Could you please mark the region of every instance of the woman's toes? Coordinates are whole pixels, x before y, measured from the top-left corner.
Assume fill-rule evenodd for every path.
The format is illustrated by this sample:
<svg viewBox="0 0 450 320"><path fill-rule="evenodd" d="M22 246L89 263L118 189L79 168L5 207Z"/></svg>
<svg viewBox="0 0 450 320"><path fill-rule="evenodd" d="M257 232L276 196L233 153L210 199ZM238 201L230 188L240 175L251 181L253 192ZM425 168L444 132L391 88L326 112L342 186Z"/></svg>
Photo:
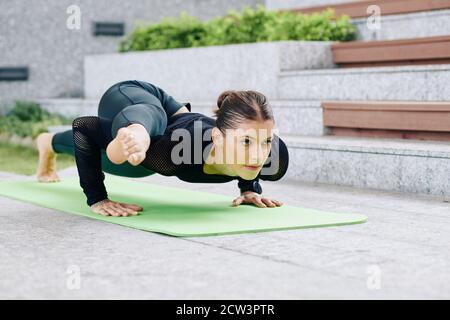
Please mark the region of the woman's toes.
<svg viewBox="0 0 450 320"><path fill-rule="evenodd" d="M120 128L117 133L117 137L121 140L125 139L127 136L127 134L129 130L127 128L123 127L124 128Z"/></svg>
<svg viewBox="0 0 450 320"><path fill-rule="evenodd" d="M143 151L140 149L142 149L140 145L138 144L133 144L128 146L127 151L128 151L130 155L131 154L139 152Z"/></svg>
<svg viewBox="0 0 450 320"><path fill-rule="evenodd" d="M129 163L135 166L140 164L145 158L148 146L146 141L141 141L141 136L138 131L137 135L133 130L125 127L119 129L117 135L119 139L120 143L120 148L124 157L126 157Z"/></svg>
<svg viewBox="0 0 450 320"><path fill-rule="evenodd" d="M135 138L133 134L127 129L128 131L125 136L123 142L129 144L127 143L135 142Z"/></svg>
<svg viewBox="0 0 450 320"><path fill-rule="evenodd" d="M137 163L139 159L138 154L134 153L135 154L131 154L128 158L128 161L132 164L136 165L136 163Z"/></svg>
<svg viewBox="0 0 450 320"><path fill-rule="evenodd" d="M130 164L135 165L135 166L140 164L145 158L145 153L141 152L131 154L128 158L128 162L129 160Z"/></svg>
<svg viewBox="0 0 450 320"><path fill-rule="evenodd" d="M55 173L45 173L47 174L42 174L37 176L38 181L41 182L47 182L45 183L52 182L59 182L60 180L57 174Z"/></svg>
<svg viewBox="0 0 450 320"><path fill-rule="evenodd" d="M132 135L130 134L126 134L126 136L124 137L122 141L124 145L127 145L133 142L133 140L134 140Z"/></svg>

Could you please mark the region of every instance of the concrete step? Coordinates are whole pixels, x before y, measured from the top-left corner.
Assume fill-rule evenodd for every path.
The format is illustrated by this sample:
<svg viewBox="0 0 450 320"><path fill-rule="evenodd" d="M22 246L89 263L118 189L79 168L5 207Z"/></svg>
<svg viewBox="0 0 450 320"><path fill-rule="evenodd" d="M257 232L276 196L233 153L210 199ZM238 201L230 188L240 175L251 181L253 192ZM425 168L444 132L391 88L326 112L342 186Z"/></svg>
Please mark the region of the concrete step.
<svg viewBox="0 0 450 320"><path fill-rule="evenodd" d="M446 9L444 10L440 10L403 14L385 16L382 12L381 24L379 28L371 30L367 26L367 18L359 18L351 20L358 30L358 39L363 41L376 40L391 40L420 37L441 36L450 35L450 10Z"/></svg>
<svg viewBox="0 0 450 320"><path fill-rule="evenodd" d="M39 103L43 109L54 113L58 113L70 118L75 118L84 115L97 115L98 100L94 99L65 98L55 98L45 99L35 98L31 100Z"/></svg>
<svg viewBox="0 0 450 320"><path fill-rule="evenodd" d="M327 130L323 128L322 109L319 101L292 101L286 100L284 101L270 101L272 106L276 122L276 126L280 134L321 136L325 134ZM72 118L84 115L97 115L98 100L68 99L36 99L41 105L45 109L52 112L57 112ZM191 101L192 111L201 113L212 117L212 111L215 105L214 102ZM65 126L60 127L53 127L50 129L58 131L67 129Z"/></svg>
<svg viewBox="0 0 450 320"><path fill-rule="evenodd" d="M290 154L290 165L285 179L306 182L313 182L347 186L432 195L448 198L450 194L450 142L437 142L413 140L364 138L327 136L321 137L295 136L281 136L288 146Z"/></svg>
<svg viewBox="0 0 450 320"><path fill-rule="evenodd" d="M360 1L340 0L308 0L300 1L296 0L276 1L267 0L266 6L271 10L287 10L300 11L310 13L323 10L327 7L334 7L337 13L350 15L353 24L357 27L359 40L389 40L407 38L450 35L450 15L449 2L445 0L430 1L424 0L401 0L379 1L371 1L365 4ZM381 15L381 23L379 28L373 28L369 29L367 25L368 21L367 16L372 15L373 11L366 12L369 5L375 5L380 7Z"/></svg>
<svg viewBox="0 0 450 320"><path fill-rule="evenodd" d="M422 66L405 66L326 69L311 71L306 70L284 71L279 74L279 78L277 100L394 100L427 101L450 101L450 91L447 86L450 81L450 65L424 65Z"/></svg>

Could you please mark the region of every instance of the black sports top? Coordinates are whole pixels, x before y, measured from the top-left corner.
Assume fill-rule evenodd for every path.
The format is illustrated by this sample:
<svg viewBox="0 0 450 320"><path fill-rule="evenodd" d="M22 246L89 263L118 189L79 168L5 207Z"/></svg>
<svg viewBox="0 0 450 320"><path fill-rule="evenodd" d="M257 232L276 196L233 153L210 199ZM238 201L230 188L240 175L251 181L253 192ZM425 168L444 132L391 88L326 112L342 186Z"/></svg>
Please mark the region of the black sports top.
<svg viewBox="0 0 450 320"><path fill-rule="evenodd" d="M278 136L274 135L270 152L266 162L256 178L252 180L246 180L238 176L232 176L216 174L208 174L203 172L203 166L205 159L213 145L211 139L211 130L215 125L215 119L199 113L191 112L177 114L171 117L163 135L152 136L150 146L146 153L146 157L140 165L147 169L166 176L175 176L184 181L196 183L223 183L238 179L238 186L241 192L252 191L262 194L262 189L259 183L259 179L273 181L281 179L287 171L289 159L289 155L286 145ZM76 118L73 123L74 144L76 161L82 189L87 197L87 202L89 206L97 202L108 198L104 183L104 176L101 165L101 149L106 150L107 145L112 141L111 130L112 120L101 117L90 116ZM186 129L190 136L192 142L201 135L201 143L190 143L190 155L185 156L188 161L178 164L173 162L171 154L174 147L182 141L184 137L172 142L172 133L179 128ZM275 170L270 170L271 174L263 174L265 168L271 167L276 162ZM181 149L180 155L184 156L184 150ZM209 134L205 132L209 129ZM201 149L197 146L201 145Z"/></svg>

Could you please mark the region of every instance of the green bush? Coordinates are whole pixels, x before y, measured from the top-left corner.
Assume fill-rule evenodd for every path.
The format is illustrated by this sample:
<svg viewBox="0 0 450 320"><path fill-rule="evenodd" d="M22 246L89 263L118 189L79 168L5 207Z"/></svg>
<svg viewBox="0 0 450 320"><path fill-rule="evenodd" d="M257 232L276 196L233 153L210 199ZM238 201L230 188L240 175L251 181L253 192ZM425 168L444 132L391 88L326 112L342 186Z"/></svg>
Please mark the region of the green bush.
<svg viewBox="0 0 450 320"><path fill-rule="evenodd" d="M254 10L247 6L240 13L235 10L230 10L226 16L212 19L205 24L208 31L204 41L206 45L219 45L237 43L249 43L265 41L270 41L271 25L276 24L277 18L276 13L265 9L264 6L260 5Z"/></svg>
<svg viewBox="0 0 450 320"><path fill-rule="evenodd" d="M50 117L50 112L42 109L38 103L33 102L29 101L17 100L12 108L5 114L9 117L14 117L22 121L41 121Z"/></svg>
<svg viewBox="0 0 450 320"><path fill-rule="evenodd" d="M278 20L270 23L269 41L284 40L326 41L350 41L355 39L356 35L356 29L349 21L348 16L341 16L337 18L334 17L334 12L331 8L320 13L315 13L307 15L303 14L295 14L291 12L284 12L280 14Z"/></svg>
<svg viewBox="0 0 450 320"><path fill-rule="evenodd" d="M169 45L170 48L188 47L193 47L203 45L202 40L205 36L206 30L205 26L197 19L194 17L189 17L186 12L181 12L179 21L173 18L164 18L160 23L147 26L138 26L133 32L129 38L120 43L120 51L127 51L167 49Z"/></svg>
<svg viewBox="0 0 450 320"><path fill-rule="evenodd" d="M42 109L38 103L18 100L10 110L6 112L5 116L0 116L0 133L13 134L23 137L30 137L35 138L40 132L47 132L48 126L59 125L67 125L72 123L72 120L61 115L48 112L47 110Z"/></svg>
<svg viewBox="0 0 450 320"><path fill-rule="evenodd" d="M212 19L203 23L194 17L190 17L184 10L178 18L164 18L161 22L147 26L143 25L138 26L125 40L121 41L119 51L124 52L129 51L150 50L194 47L240 43L248 43L266 41L291 40L320 41L347 41L354 40L356 35L356 29L350 22L348 16L335 17L333 9L329 9L320 13L308 14L297 14L287 11L276 12L268 10L260 4L254 9L246 5L240 13L235 10L229 10L225 16Z"/></svg>

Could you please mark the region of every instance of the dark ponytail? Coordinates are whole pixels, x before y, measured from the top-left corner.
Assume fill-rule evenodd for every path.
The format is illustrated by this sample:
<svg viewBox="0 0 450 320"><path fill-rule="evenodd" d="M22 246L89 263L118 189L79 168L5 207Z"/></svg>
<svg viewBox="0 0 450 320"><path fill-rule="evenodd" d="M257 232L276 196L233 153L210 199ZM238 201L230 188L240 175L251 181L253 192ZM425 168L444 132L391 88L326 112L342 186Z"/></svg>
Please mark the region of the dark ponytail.
<svg viewBox="0 0 450 320"><path fill-rule="evenodd" d="M217 108L213 111L216 118L216 125L224 134L226 129L233 129L237 128L238 124L251 120L259 121L274 120L272 109L268 102L266 97L260 92L249 90L243 91L226 90L220 94L217 101Z"/></svg>

